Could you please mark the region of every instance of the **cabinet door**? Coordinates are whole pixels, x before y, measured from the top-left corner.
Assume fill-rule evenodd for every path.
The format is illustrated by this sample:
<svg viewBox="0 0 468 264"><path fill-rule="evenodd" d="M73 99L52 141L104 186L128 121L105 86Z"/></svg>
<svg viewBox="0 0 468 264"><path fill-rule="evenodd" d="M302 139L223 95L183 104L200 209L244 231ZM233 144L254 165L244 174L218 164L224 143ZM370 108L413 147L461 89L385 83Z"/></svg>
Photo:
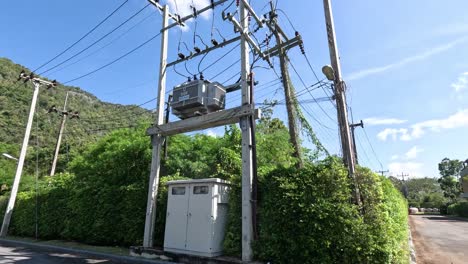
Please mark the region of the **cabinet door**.
<svg viewBox="0 0 468 264"><path fill-rule="evenodd" d="M188 186L170 186L168 192L168 199L166 219L166 224L164 246L165 248L184 249L186 248L187 226L187 220L189 197L189 190Z"/></svg>
<svg viewBox="0 0 468 264"><path fill-rule="evenodd" d="M202 252L211 252L211 246L213 234L212 226L212 208L213 204L212 193L212 184L194 184L190 186L190 198L188 219L187 240L187 250Z"/></svg>

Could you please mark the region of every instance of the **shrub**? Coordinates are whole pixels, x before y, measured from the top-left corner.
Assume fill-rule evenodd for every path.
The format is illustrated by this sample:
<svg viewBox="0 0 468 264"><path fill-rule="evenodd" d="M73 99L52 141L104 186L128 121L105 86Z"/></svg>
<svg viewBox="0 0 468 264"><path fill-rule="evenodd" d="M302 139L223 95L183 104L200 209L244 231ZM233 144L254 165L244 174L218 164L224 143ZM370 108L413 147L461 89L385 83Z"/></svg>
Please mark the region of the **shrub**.
<svg viewBox="0 0 468 264"><path fill-rule="evenodd" d="M466 201L462 201L449 205L448 208L447 213L451 215L455 215L463 217L468 217L468 202Z"/></svg>
<svg viewBox="0 0 468 264"><path fill-rule="evenodd" d="M408 263L408 247L407 206L403 198L389 181L376 175L369 170L361 169L357 174L363 204L362 211L350 202L350 183L346 170L336 158L330 158L322 162L307 165L301 170L281 168L274 170L261 179L259 185L259 239L254 245L254 253L258 259L275 263ZM236 255L240 253L241 234L240 181L235 178L230 197L230 212L227 232L224 243L226 252Z"/></svg>
<svg viewBox="0 0 468 264"><path fill-rule="evenodd" d="M10 229L10 234L22 236L34 237L36 220L35 214L36 206L38 210L37 221L39 238L46 239L63 239L74 240L92 244L113 245L138 245L142 244L145 217L147 189L145 185L106 186L99 190L98 186L91 186L76 188L77 181L75 176L70 174L58 174L51 178L47 177L40 185L36 204L36 195L34 191L22 192L18 193L15 209L13 213ZM165 221L167 199L167 191L166 182L172 180L187 179L179 176L161 177L158 194L156 225L155 232L155 245L162 246L164 237Z"/></svg>

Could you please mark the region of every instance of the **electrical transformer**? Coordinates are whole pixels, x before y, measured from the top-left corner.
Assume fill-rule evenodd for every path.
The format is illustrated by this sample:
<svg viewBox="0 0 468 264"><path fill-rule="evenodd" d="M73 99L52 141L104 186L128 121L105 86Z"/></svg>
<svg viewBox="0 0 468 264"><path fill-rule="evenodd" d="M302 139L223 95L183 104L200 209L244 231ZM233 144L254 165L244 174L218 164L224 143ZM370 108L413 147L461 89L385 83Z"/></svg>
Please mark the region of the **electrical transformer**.
<svg viewBox="0 0 468 264"><path fill-rule="evenodd" d="M173 92L173 99L171 103L172 113L181 119L186 119L191 117L203 115L221 110L225 108L225 102L226 90L219 82L210 82L206 80L193 80L174 87Z"/></svg>

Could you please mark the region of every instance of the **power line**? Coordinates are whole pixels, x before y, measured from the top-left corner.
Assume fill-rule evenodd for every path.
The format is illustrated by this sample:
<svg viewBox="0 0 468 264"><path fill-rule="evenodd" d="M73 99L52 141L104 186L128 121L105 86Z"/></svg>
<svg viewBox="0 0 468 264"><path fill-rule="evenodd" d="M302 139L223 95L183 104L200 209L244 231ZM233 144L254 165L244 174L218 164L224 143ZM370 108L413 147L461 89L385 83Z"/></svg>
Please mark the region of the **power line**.
<svg viewBox="0 0 468 264"><path fill-rule="evenodd" d="M382 170L383 170L383 166L374 149L372 145L370 140L369 139L368 134L367 136L366 130L367 129L363 128L364 133L367 140L370 146L374 156L378 162Z"/></svg>
<svg viewBox="0 0 468 264"><path fill-rule="evenodd" d="M139 21L134 25L115 38L108 42L108 43L92 52L85 56L73 62L51 72L48 74L53 74L57 72L61 71L73 65L74 65L95 54L114 43L125 35L139 25L155 14L156 13L150 13L150 14Z"/></svg>
<svg viewBox="0 0 468 264"><path fill-rule="evenodd" d="M108 63L92 71L80 76L73 79L67 81L62 84L66 84L83 78L90 75L107 67L111 65L129 55L142 47L150 42L162 34L161 33L160 31L159 33L155 35L149 39L123 55Z"/></svg>
<svg viewBox="0 0 468 264"><path fill-rule="evenodd" d="M302 78L299 74L298 72L292 63L290 61L290 64L296 74L305 88L307 89L308 86L307 86ZM334 122L338 122L332 118L324 109L319 103L318 105L322 111L328 118ZM315 99L317 99L312 95L313 94L309 92L312 98Z"/></svg>
<svg viewBox="0 0 468 264"><path fill-rule="evenodd" d="M67 62L76 57L95 45L108 36L127 23L139 14L151 4L149 3L146 5L138 11L116 27L106 34L85 48L65 60L54 66L38 74L42 75L62 65Z"/></svg>
<svg viewBox="0 0 468 264"><path fill-rule="evenodd" d="M72 48L82 40L85 38L95 30L106 21L111 17L129 1L127 0L126 0L112 12L104 19L89 31L83 36L67 48L63 51L58 54L51 59L34 70L32 71L35 72L46 65L53 61L57 58L62 55L66 52Z"/></svg>

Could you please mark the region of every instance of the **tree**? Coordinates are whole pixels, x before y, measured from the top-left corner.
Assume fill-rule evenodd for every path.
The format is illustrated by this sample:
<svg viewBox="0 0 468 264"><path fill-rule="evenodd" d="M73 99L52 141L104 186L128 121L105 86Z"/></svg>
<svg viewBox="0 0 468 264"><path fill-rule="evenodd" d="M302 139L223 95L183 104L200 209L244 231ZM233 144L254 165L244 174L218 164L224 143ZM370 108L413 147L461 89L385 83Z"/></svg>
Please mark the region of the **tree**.
<svg viewBox="0 0 468 264"><path fill-rule="evenodd" d="M455 202L459 196L461 192L461 188L460 184L458 180L459 174L463 167L463 162L459 160L450 160L449 158L445 158L438 164L438 168L441 176L438 181L441 187L444 192L445 197L449 198L453 202Z"/></svg>

